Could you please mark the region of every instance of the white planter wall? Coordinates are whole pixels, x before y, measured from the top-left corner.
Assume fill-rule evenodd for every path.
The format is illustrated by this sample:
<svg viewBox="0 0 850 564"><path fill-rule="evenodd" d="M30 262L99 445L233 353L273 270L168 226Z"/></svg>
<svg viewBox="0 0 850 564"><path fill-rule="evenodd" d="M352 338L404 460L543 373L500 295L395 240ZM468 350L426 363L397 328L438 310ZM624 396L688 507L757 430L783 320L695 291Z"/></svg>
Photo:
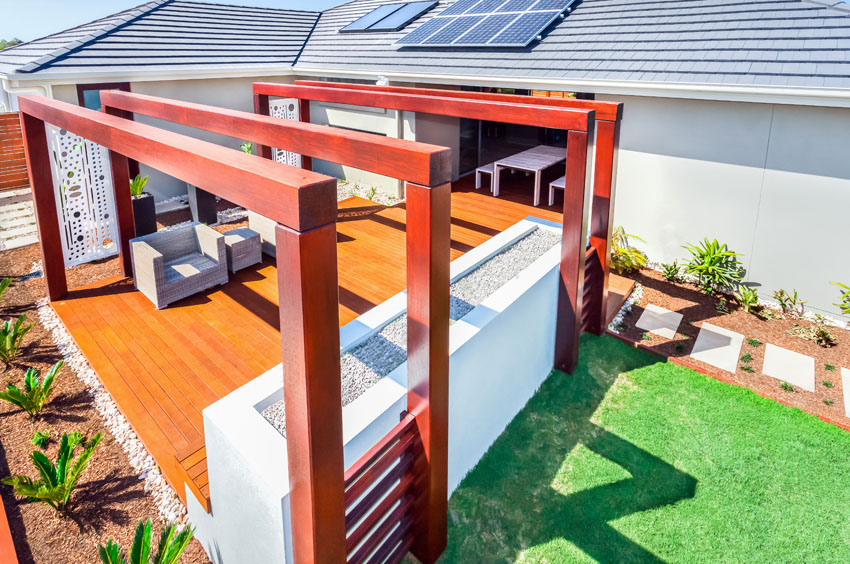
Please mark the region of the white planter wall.
<svg viewBox="0 0 850 564"><path fill-rule="evenodd" d="M558 265L561 245L554 247L450 328L449 495L453 491L545 379L553 367ZM197 534L214 563L292 562L290 535L286 441L261 415L262 410L282 397L282 368L278 366L203 410L212 513L208 516L187 490L189 515ZM406 362L343 409L343 433L345 465L350 466L397 424L406 405ZM453 282L536 228L559 230L558 225L529 217L451 263ZM361 343L405 311L406 297L402 292L341 328L341 348L343 352Z"/></svg>
<svg viewBox="0 0 850 564"><path fill-rule="evenodd" d="M850 109L654 98L605 95L597 98L624 102L614 223L647 240L646 250L652 259L665 262L689 256L681 244L715 236L743 255L742 260L748 271L746 280L759 286L760 296L770 299L774 290L796 288L811 308L837 315L838 290L828 281L850 281L850 262L844 249L850 235L847 212L850 207Z"/></svg>

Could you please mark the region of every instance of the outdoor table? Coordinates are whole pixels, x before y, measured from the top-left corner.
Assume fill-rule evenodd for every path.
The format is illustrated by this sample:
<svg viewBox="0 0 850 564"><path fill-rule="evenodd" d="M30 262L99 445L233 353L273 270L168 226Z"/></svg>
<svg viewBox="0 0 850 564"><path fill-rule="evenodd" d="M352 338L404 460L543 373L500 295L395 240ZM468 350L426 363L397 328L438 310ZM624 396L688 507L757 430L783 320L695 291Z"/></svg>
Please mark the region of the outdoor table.
<svg viewBox="0 0 850 564"><path fill-rule="evenodd" d="M566 160L566 148L546 145L541 145L499 160L494 163L493 195L497 197L499 193L501 169L505 168L524 171L535 174L534 197L533 205L538 206L540 202L541 180L542 171Z"/></svg>

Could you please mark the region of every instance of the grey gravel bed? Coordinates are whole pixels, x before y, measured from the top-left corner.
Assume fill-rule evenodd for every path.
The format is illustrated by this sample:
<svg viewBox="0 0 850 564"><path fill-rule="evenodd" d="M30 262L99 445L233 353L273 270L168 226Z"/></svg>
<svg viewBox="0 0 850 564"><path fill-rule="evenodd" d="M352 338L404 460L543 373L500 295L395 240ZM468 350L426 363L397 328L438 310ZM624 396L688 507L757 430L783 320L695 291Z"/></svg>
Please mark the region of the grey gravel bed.
<svg viewBox="0 0 850 564"><path fill-rule="evenodd" d="M550 230L537 228L533 231L450 286L450 319L452 323L460 319L549 250L561 240L559 234ZM404 313L366 341L341 357L342 391L342 406L348 405L381 379L406 361L407 317ZM285 437L285 421L283 400L279 400L261 413Z"/></svg>

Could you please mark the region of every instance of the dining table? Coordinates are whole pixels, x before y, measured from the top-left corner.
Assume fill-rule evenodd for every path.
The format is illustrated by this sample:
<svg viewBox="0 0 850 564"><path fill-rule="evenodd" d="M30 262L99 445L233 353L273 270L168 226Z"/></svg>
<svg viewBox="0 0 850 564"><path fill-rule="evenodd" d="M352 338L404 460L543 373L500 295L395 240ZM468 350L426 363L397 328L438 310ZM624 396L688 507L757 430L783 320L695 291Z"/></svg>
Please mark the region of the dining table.
<svg viewBox="0 0 850 564"><path fill-rule="evenodd" d="M538 206L540 202L541 184L541 179L543 171L560 163L566 163L566 148L548 145L540 145L498 160L494 162L493 178L493 196L497 197L499 193L501 170L506 169L522 171L535 174L534 185L534 198L533 205Z"/></svg>

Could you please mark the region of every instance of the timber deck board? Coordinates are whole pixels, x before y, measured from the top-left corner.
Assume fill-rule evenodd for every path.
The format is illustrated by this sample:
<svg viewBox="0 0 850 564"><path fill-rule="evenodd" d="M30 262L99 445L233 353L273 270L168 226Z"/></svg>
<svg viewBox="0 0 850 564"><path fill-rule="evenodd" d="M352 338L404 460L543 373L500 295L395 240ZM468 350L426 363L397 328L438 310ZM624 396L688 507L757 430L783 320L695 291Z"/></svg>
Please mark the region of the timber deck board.
<svg viewBox="0 0 850 564"><path fill-rule="evenodd" d="M262 263L232 274L228 283L158 310L140 293L134 290L131 280L118 277L102 280L71 291L66 299L51 304L101 380L184 503L187 486L208 512L210 508L202 409L280 363L281 357L275 260L265 256ZM337 225L341 326L405 288L405 204L387 208L358 197L340 203L340 219ZM470 177L456 183L452 196L451 253L452 260L529 215L558 222L562 214L557 207L531 206L532 194L530 180L520 189L505 181L499 198L493 198L487 189L473 190Z"/></svg>

